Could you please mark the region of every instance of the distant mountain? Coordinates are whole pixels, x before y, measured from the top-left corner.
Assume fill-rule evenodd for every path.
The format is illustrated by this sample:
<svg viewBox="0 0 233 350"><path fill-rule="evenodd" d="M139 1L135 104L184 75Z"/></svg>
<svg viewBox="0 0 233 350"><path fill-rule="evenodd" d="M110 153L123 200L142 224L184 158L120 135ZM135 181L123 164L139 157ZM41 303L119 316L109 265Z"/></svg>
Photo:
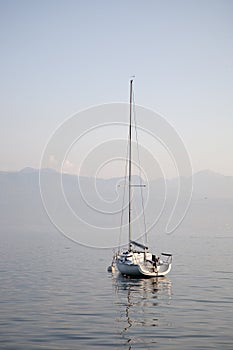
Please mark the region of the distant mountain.
<svg viewBox="0 0 233 350"><path fill-rule="evenodd" d="M210 198L233 198L233 176L225 176L209 170L203 170L193 175L193 195L197 198L209 197ZM13 195L19 192L38 191L39 187L39 170L29 167L27 167L17 172L0 172L0 194L4 192ZM67 174L62 174L62 179L64 186L68 189L73 187L74 183L77 188L77 184L82 185L83 189L90 190L90 184L100 187L100 191L105 193L110 192L124 185L124 178L112 178L108 179L84 177L83 176L79 177L75 175ZM55 169L42 169L43 178L47 176L48 182L54 180L54 177L60 179L61 174L54 170ZM159 192L163 193L162 189L165 187L165 180L161 178L160 179L154 180L150 183L151 190L155 186ZM179 182L178 177L170 180L166 180L166 184L168 189L168 194L174 192ZM140 184L140 180L138 176L133 176L132 180L133 184L138 185ZM189 179L183 179L184 181L190 182Z"/></svg>
<svg viewBox="0 0 233 350"><path fill-rule="evenodd" d="M208 170L204 170L195 174L193 178L194 182L194 193L195 197L216 198L233 198L233 177L231 176L225 176Z"/></svg>
<svg viewBox="0 0 233 350"><path fill-rule="evenodd" d="M38 169L35 169L31 167L26 167L22 169L18 172L21 174L29 174L33 173L38 172Z"/></svg>
<svg viewBox="0 0 233 350"><path fill-rule="evenodd" d="M39 182L39 169L25 168L17 172L0 172L0 230L18 230L29 231L42 230L47 231L55 230L48 217L42 203ZM116 223L119 223L119 217L121 210L121 206L124 189L124 181L122 178L102 179L97 179L85 177L79 177L67 174L62 174L62 183L63 187L61 193L67 199L72 210L81 218L82 222L87 222L94 227L100 225L104 222L107 228ZM224 222L230 222L231 218L233 198L233 177L219 174L206 170L196 173L193 177L193 183L194 183L192 204L195 209L195 214L190 215L190 220L194 220L196 223L201 222L206 225L206 219L209 214L209 223L214 224L214 220L217 220L219 210L223 211ZM51 193L50 200L52 210L59 213L59 219L66 221L65 207L61 206L59 196L53 196L52 190L61 185L61 174L51 169L42 169L42 178L46 189L47 187L46 195ZM149 183L150 196L153 198L149 205L149 210L152 218L158 214L161 208L164 196L164 188L165 184L163 179L159 179ZM171 204L177 194L177 189L178 179L167 180L167 199L171 198ZM210 215L209 207L213 204L210 203L217 203L214 216ZM73 230L77 230L76 224L67 219L66 224L71 226ZM139 178L135 176L132 181L136 185L140 183ZM191 179L184 179L187 183L189 185ZM137 196L138 191L134 190L134 195ZM101 215L105 212L105 216Z"/></svg>

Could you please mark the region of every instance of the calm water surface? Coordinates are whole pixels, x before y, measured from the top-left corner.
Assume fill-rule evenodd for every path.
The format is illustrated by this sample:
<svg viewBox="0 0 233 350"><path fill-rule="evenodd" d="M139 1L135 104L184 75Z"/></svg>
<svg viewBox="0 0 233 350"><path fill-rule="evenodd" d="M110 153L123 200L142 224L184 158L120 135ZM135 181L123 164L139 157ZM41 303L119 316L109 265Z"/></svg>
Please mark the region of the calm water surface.
<svg viewBox="0 0 233 350"><path fill-rule="evenodd" d="M233 301L233 270L232 255L233 239L229 236L224 237L195 234L184 238L181 234L172 236L169 249L175 254L173 269L167 278L143 280L128 279L107 273L106 269L110 261L112 252L108 250L87 249L73 243L58 234L20 233L3 233L1 234L0 259L0 349L7 349L131 349L233 349L233 315L232 311Z"/></svg>

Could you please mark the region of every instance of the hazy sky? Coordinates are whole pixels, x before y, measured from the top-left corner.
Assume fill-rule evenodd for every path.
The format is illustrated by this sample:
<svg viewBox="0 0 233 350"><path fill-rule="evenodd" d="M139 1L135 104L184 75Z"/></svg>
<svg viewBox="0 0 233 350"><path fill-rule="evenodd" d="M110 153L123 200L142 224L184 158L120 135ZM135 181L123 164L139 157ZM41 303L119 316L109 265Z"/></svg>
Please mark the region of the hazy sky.
<svg viewBox="0 0 233 350"><path fill-rule="evenodd" d="M137 103L161 113L176 130L182 138L191 156L194 171L208 169L228 175L233 175L233 18L233 0L160 1L144 0L68 1L50 0L24 1L0 0L0 34L1 46L0 65L1 127L0 150L0 170L17 170L26 166L39 167L42 152L47 141L58 125L71 115L81 110L97 104L128 101L128 82L131 75L136 74L135 86Z"/></svg>

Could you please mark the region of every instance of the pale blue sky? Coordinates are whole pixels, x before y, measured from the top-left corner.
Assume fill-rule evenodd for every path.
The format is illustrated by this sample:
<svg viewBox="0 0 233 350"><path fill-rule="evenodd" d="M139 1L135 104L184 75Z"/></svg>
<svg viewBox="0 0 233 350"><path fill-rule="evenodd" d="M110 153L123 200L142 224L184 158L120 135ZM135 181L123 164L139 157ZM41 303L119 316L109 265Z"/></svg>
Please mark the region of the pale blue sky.
<svg viewBox="0 0 233 350"><path fill-rule="evenodd" d="M47 140L56 127L72 114L82 109L98 104L121 101L128 102L128 83L130 75L135 74L136 103L160 112L172 124L184 141L192 159L194 171L208 169L228 175L233 175L233 31L233 0L161 1L100 1L61 1L57 0L19 1L0 1L0 41L1 45L0 82L1 107L0 170L16 170L26 166L39 167L41 155Z"/></svg>

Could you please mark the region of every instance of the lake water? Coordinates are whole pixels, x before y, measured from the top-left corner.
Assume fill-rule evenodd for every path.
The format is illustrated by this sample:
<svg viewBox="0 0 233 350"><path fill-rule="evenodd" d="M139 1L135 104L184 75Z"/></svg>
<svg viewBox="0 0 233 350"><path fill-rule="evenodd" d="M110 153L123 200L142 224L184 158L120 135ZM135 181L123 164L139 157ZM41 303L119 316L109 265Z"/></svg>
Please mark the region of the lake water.
<svg viewBox="0 0 233 350"><path fill-rule="evenodd" d="M233 349L233 267L232 256L233 238L229 234L222 236L217 234L193 233L188 237L181 233L163 238L169 249L163 249L174 254L173 268L167 278L143 280L128 279L110 274L106 270L111 260L112 250L88 249L73 243L58 233L24 233L2 232L0 250L0 349L68 349L173 349Z"/></svg>

